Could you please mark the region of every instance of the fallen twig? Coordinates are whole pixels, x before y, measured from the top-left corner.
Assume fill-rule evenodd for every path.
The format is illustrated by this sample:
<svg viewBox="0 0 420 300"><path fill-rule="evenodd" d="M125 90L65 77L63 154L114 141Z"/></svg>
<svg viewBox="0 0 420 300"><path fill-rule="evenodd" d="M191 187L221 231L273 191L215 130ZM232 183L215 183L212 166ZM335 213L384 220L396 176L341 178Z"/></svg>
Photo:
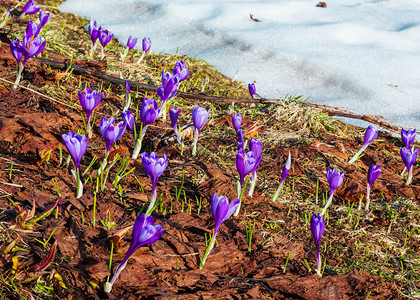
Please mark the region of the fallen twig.
<svg viewBox="0 0 420 300"><path fill-rule="evenodd" d="M385 118L381 116L364 114L357 114L344 109L323 104L317 104L306 101L301 104L319 109L330 116L337 116L358 119L374 124L395 133L399 132L402 128L384 121ZM86 75L95 77L111 83L125 85L126 80L108 75L97 69L87 67L83 67L76 64L72 64L65 62L60 62L49 59L39 58L35 58L35 60L48 65L52 68L63 70L73 70L73 73L79 75ZM190 99L221 103L273 103L285 101L281 99L274 99L260 98L258 99L230 98L211 96L201 93L196 93L178 92L177 96L186 99ZM131 88L137 87L139 90L156 93L158 87L153 85L149 85L129 80L128 82Z"/></svg>

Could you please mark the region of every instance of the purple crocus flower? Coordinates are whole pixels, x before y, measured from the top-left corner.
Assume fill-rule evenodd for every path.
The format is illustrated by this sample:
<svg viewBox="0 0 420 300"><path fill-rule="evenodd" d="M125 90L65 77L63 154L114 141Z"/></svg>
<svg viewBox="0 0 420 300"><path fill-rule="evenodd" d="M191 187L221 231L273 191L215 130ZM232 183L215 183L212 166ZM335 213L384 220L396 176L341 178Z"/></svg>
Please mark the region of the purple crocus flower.
<svg viewBox="0 0 420 300"><path fill-rule="evenodd" d="M81 160L87 149L87 140L86 136L75 133L70 131L67 135L63 133L62 138L64 143L67 149L75 164L77 170L78 168L79 170Z"/></svg>
<svg viewBox="0 0 420 300"><path fill-rule="evenodd" d="M143 38L142 43L143 52L146 53L150 50L152 42L151 42L150 38L145 38L147 37Z"/></svg>
<svg viewBox="0 0 420 300"><path fill-rule="evenodd" d="M210 109L208 112L205 108L203 108L198 105L196 105L193 109L192 114L192 118L194 126L196 130L200 131L207 121L209 117L210 113Z"/></svg>
<svg viewBox="0 0 420 300"><path fill-rule="evenodd" d="M131 158L135 159L137 158L140 152L142 145L142 141L146 133L149 124L153 123L155 121L159 114L161 109L158 108L156 100L150 99L149 99L145 97L143 100L140 110L140 119L142 123L142 128L140 132L137 136L136 144Z"/></svg>
<svg viewBox="0 0 420 300"><path fill-rule="evenodd" d="M242 117L240 113L236 114L232 114L232 124L236 132L237 134L239 130L242 122Z"/></svg>
<svg viewBox="0 0 420 300"><path fill-rule="evenodd" d="M333 168L328 167L327 174L327 180L329 184L330 188L330 193L334 193L337 188L342 184L344 177L344 172L341 172L341 173L337 170Z"/></svg>
<svg viewBox="0 0 420 300"><path fill-rule="evenodd" d="M20 16L22 18L26 15L34 14L38 12L41 8L39 5L35 5L35 0L31 0L27 2L23 8L22 13Z"/></svg>
<svg viewBox="0 0 420 300"><path fill-rule="evenodd" d="M112 39L114 35L108 32L108 30L101 30L99 33L99 39L102 46L103 47L105 47Z"/></svg>
<svg viewBox="0 0 420 300"><path fill-rule="evenodd" d="M248 196L252 197L254 189L256 184L257 176L256 170L258 167L261 161L262 157L261 155L262 147L261 141L254 138L251 138L250 142L249 143L249 150L253 152L254 153L254 157L256 161L254 168L252 172L252 176L251 185Z"/></svg>
<svg viewBox="0 0 420 300"><path fill-rule="evenodd" d="M362 147L365 146L366 146L371 143L377 138L378 134L378 130L374 129L370 124L366 130L365 132L364 139Z"/></svg>
<svg viewBox="0 0 420 300"><path fill-rule="evenodd" d="M126 124L129 130L132 132L134 140L136 140L135 122L135 118L131 111L127 110L126 111L122 111L121 114L123 120Z"/></svg>
<svg viewBox="0 0 420 300"><path fill-rule="evenodd" d="M370 187L372 186L372 185L376 180L381 173L381 168L379 165L371 164L368 170L367 180L369 188Z"/></svg>
<svg viewBox="0 0 420 300"><path fill-rule="evenodd" d="M96 21L94 21L94 23L89 24L88 29L91 39L93 45L96 42L99 37L99 35L101 31L101 27L98 27Z"/></svg>
<svg viewBox="0 0 420 300"><path fill-rule="evenodd" d="M96 43L102 31L101 27L98 27L96 21L95 21L89 25L88 28L92 43L91 42L91 47L90 56L92 57L94 49L95 49Z"/></svg>
<svg viewBox="0 0 420 300"><path fill-rule="evenodd" d="M174 129L176 138L179 144L181 145L181 141L180 137L178 133L177 126L177 122L179 114L179 108L173 107L169 110L169 112L170 118L173 129Z"/></svg>
<svg viewBox="0 0 420 300"><path fill-rule="evenodd" d="M381 173L381 168L379 165L371 164L368 170L367 177L367 184L366 203L366 208L364 209L368 210L369 209L370 199L370 195L371 187L372 185ZM359 208L360 210L360 206L359 204Z"/></svg>
<svg viewBox="0 0 420 300"><path fill-rule="evenodd" d="M331 203L333 198L333 195L336 189L342 184L344 177L344 172L341 172L341 173L337 170L333 168L328 167L327 174L327 180L329 184L330 190L330 194L326 204L322 212L321 211L321 216L323 216L324 215L326 210Z"/></svg>
<svg viewBox="0 0 420 300"><path fill-rule="evenodd" d="M42 29L45 25L50 19L51 16L50 13L43 11L42 10L39 14L40 24L38 26L37 30L35 31L34 36L37 36L42 30Z"/></svg>
<svg viewBox="0 0 420 300"><path fill-rule="evenodd" d="M406 167L409 173L407 178L406 185L408 185L411 183L412 177L413 166L415 163L417 159L419 151L419 149L414 150L414 146L412 149L408 148L400 148L400 153L402 160Z"/></svg>
<svg viewBox="0 0 420 300"><path fill-rule="evenodd" d="M160 111L160 110L157 106L157 101L153 99L149 99L145 97L143 100L140 111L140 118L143 123L143 126L147 126L155 121Z"/></svg>
<svg viewBox="0 0 420 300"><path fill-rule="evenodd" d="M402 140L404 143L405 144L406 148L410 148L412 143L413 143L416 137L416 129L410 130L405 130L403 127L401 130L401 136Z"/></svg>
<svg viewBox="0 0 420 300"><path fill-rule="evenodd" d="M146 173L152 182L152 194L149 206L147 210L146 215L150 214L154 206L156 199L157 194L156 191L156 187L158 179L161 175L166 169L168 164L167 157L164 153L163 158L159 158L155 152L153 152L149 155L147 152L143 152L141 156L144 169Z"/></svg>
<svg viewBox="0 0 420 300"><path fill-rule="evenodd" d="M103 94L102 92L99 96L97 89L92 91L88 86L84 93L81 91L78 92L79 101L82 108L86 114L87 120L87 128L89 139L92 136L91 123L92 112L100 102L102 100Z"/></svg>
<svg viewBox="0 0 420 300"><path fill-rule="evenodd" d="M243 149L244 147L245 139L244 134L242 129L239 129L237 133L236 139L238 148Z"/></svg>
<svg viewBox="0 0 420 300"><path fill-rule="evenodd" d="M170 99L176 96L178 90L177 89L180 81L178 75L174 75L169 72L164 72L166 71L162 70L162 84L157 90L157 94L160 98L162 102L162 106L169 99Z"/></svg>
<svg viewBox="0 0 420 300"><path fill-rule="evenodd" d="M374 129L370 124L366 130L365 132L364 139L361 149L355 154L349 162L349 164L351 164L355 162L356 160L362 153L367 147L370 143L371 143L377 138L378 134L378 130Z"/></svg>
<svg viewBox="0 0 420 300"><path fill-rule="evenodd" d="M104 49L107 44L111 41L114 35L108 32L108 30L102 30L104 31L99 31L99 40L101 44L101 59L103 59L105 55L104 54Z"/></svg>
<svg viewBox="0 0 420 300"><path fill-rule="evenodd" d="M250 94L253 99L254 97L256 92L256 88L254 83L250 83L249 85L248 83L248 89Z"/></svg>
<svg viewBox="0 0 420 300"><path fill-rule="evenodd" d="M144 38L142 41L142 45L143 51L141 55L141 56L137 62L137 64L141 64L140 63L143 59L146 53L150 50L151 46L151 40L148 38Z"/></svg>
<svg viewBox="0 0 420 300"><path fill-rule="evenodd" d="M70 131L68 135L64 134L62 136L63 141L67 149L75 164L76 168L75 174L73 169L72 171L74 176L76 180L77 191L76 192L76 198L80 198L83 193L83 187L82 183L80 179L80 162L87 149L87 140L86 136L78 134Z"/></svg>
<svg viewBox="0 0 420 300"><path fill-rule="evenodd" d="M123 121L120 121L116 126L114 123L115 120L114 117L111 117L107 120L105 115L100 122L100 127L99 127L101 134L105 140L106 144L106 158L108 154L112 145L122 136L126 129L127 124Z"/></svg>
<svg viewBox="0 0 420 300"><path fill-rule="evenodd" d="M233 200L230 204L226 196L220 196L219 198L215 192L211 200L211 210L213 217L215 221L215 228L211 243L210 243L209 247L206 251L200 263L200 269L202 269L209 254L214 246L216 240L216 236L218 231L221 224L231 216L236 211L239 206L240 201L237 199Z"/></svg>
<svg viewBox="0 0 420 300"><path fill-rule="evenodd" d="M175 66L173 70L173 74L179 76L179 81L183 81L187 79L189 74L189 70L185 62L181 60L182 61L177 61Z"/></svg>
<svg viewBox="0 0 420 300"><path fill-rule="evenodd" d="M320 244L320 240L324 231L325 227L325 223L323 215L319 215L313 214L313 215L310 222L310 226L312 234L313 235L317 251L317 257L316 255L317 262L317 266L316 273L320 276L322 276L321 271L321 261L319 248Z"/></svg>
<svg viewBox="0 0 420 300"><path fill-rule="evenodd" d="M35 37L34 35L30 35L25 32L22 42L17 40L10 43L11 51L13 55L17 61L18 69L18 74L14 86L14 90L20 81L21 75L23 71L25 65L27 61L30 57L38 55L44 48L47 41L41 42L41 37ZM28 28L29 33L32 33L33 27L32 25L29 25ZM23 57L23 61L21 62L22 57Z"/></svg>
<svg viewBox="0 0 420 300"><path fill-rule="evenodd" d="M287 159L281 175L281 178L280 183L272 199L272 201L275 201L277 198L282 188L284 181L286 178L291 167L291 155L289 151L288 157Z"/></svg>
<svg viewBox="0 0 420 300"><path fill-rule="evenodd" d="M193 109L192 114L192 118L195 129L194 130L194 137L192 155L194 156L196 153L196 149L198 141L198 138L199 132L205 124L209 118L210 110L208 111L204 108L203 108L198 105L196 105Z"/></svg>
<svg viewBox="0 0 420 300"><path fill-rule="evenodd" d="M133 253L139 248L143 246L151 244L157 241L161 236L163 232L161 225L155 225L153 216L147 216L144 214L140 214L137 218L134 224L132 234L132 241L128 250L125 256L117 268L110 282L105 283L105 292L110 293L113 285L118 277L121 271L126 267L128 260Z"/></svg>
<svg viewBox="0 0 420 300"><path fill-rule="evenodd" d="M235 212L237 207L239 204L239 199L236 199L230 203L229 202L226 196L222 196L218 197L216 193L217 192L215 192L211 200L211 210L213 217L215 221L215 233L216 235L218 231L221 224L230 217L231 217L234 212Z"/></svg>
<svg viewBox="0 0 420 300"><path fill-rule="evenodd" d="M240 178L240 184L241 188L243 187L245 176L254 170L257 160L254 156L254 152L250 151L246 154L243 148L240 148L236 153L236 165Z"/></svg>
<svg viewBox="0 0 420 300"><path fill-rule="evenodd" d="M132 50L130 49L134 48L137 43L137 38L135 38L133 39L131 35L130 35L127 42L127 46L128 50Z"/></svg>
<svg viewBox="0 0 420 300"><path fill-rule="evenodd" d="M18 40L13 40L10 44L11 52L12 54L15 58L17 62L19 69L19 65L23 56L22 43Z"/></svg>
<svg viewBox="0 0 420 300"><path fill-rule="evenodd" d="M30 36L25 33L22 42L22 47L24 59L22 64L25 65L27 61L30 57L35 56L42 52L45 46L46 42L46 40L43 41L45 42L41 42L41 37L37 36L39 37Z"/></svg>

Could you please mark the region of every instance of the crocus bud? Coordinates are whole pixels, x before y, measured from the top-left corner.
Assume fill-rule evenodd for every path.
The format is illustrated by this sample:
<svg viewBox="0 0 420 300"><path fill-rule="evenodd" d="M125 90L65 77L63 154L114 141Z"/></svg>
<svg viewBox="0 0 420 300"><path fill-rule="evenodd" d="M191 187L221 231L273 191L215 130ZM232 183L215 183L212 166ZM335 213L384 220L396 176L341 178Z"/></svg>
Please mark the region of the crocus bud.
<svg viewBox="0 0 420 300"><path fill-rule="evenodd" d="M314 214L313 215L310 222L310 226L312 234L314 238L314 241L317 246L319 246L321 238L325 228L325 223L324 218L325 217Z"/></svg>
<svg viewBox="0 0 420 300"><path fill-rule="evenodd" d="M281 182L285 180L291 167L291 155L289 151L288 157L285 164L284 168L281 175Z"/></svg>
<svg viewBox="0 0 420 300"><path fill-rule="evenodd" d="M125 132L127 124L123 121L121 121L116 125L114 125L115 118L111 117L107 120L105 115L100 124L100 130L101 134L105 140L106 144L106 153L107 155L111 147L122 135Z"/></svg>
<svg viewBox="0 0 420 300"><path fill-rule="evenodd" d="M151 179L152 183L152 189L155 189L158 179L161 175L166 169L168 164L167 157L164 153L163 158L159 158L157 154L153 151L150 155L146 152L143 152L141 156L144 169L149 178Z"/></svg>
<svg viewBox="0 0 420 300"><path fill-rule="evenodd" d="M23 56L23 54L22 43L18 40L13 40L10 44L11 52L12 54L15 58L19 66L19 64Z"/></svg>
<svg viewBox="0 0 420 300"><path fill-rule="evenodd" d="M123 120L126 124L126 125L131 132L132 132L134 139L136 139L135 134L135 129L134 131L135 123L135 118L131 111L127 110L121 112L121 116Z"/></svg>
<svg viewBox="0 0 420 300"><path fill-rule="evenodd" d="M412 143L413 143L416 137L416 129L410 130L405 130L403 127L401 130L401 136L402 140L404 143L405 144L406 148L410 148Z"/></svg>
<svg viewBox="0 0 420 300"><path fill-rule="evenodd" d="M244 134L242 129L239 129L237 133L236 139L237 141L237 145L239 149L240 147L240 149L244 147L245 139Z"/></svg>
<svg viewBox="0 0 420 300"><path fill-rule="evenodd" d="M341 173L337 170L333 168L328 167L327 174L327 180L329 184L330 188L330 194L334 193L335 190L342 184L344 177L344 172L341 172Z"/></svg>
<svg viewBox="0 0 420 300"><path fill-rule="evenodd" d="M362 147L366 146L371 143L377 138L378 134L378 130L374 129L371 125L369 126L368 126L365 132L364 139Z"/></svg>
<svg viewBox="0 0 420 300"><path fill-rule="evenodd" d="M236 210L239 204L239 199L235 199L230 204L226 196L222 196L218 197L216 193L217 192L215 192L211 200L211 210L213 217L215 221L215 232L217 233L219 228L222 223L230 217L232 216L232 215Z"/></svg>
<svg viewBox="0 0 420 300"><path fill-rule="evenodd" d="M180 80L179 82L179 77L178 75L174 75L169 72L165 72L163 69L162 74L162 84L157 90L157 94L160 98L162 102L166 102L167 100L172 98L176 96L178 90L177 90Z"/></svg>
<svg viewBox="0 0 420 300"><path fill-rule="evenodd" d="M81 160L87 149L87 140L86 136L75 133L70 131L67 135L63 133L62 138L64 143L67 149L75 164L77 170L78 168L79 170Z"/></svg>
<svg viewBox="0 0 420 300"><path fill-rule="evenodd" d="M194 126L198 131L200 131L207 121L209 117L210 111L210 110L207 111L206 109L201 107L198 105L196 105L193 109L192 114L192 118Z"/></svg>
<svg viewBox="0 0 420 300"><path fill-rule="evenodd" d="M86 114L88 120L90 119L92 112L100 102L102 100L103 94L102 92L99 96L97 89L92 91L88 86L83 94L81 90L78 93L79 101L82 108Z"/></svg>
<svg viewBox="0 0 420 300"><path fill-rule="evenodd" d="M105 282L105 292L110 293L113 285L118 277L120 273L126 266L128 260L133 253L139 248L146 245L151 244L157 241L161 236L163 232L161 225L155 225L154 218L151 216L147 216L144 214L140 214L137 218L134 224L132 234L132 241L128 250L125 256L116 270L110 282Z"/></svg>
<svg viewBox="0 0 420 300"><path fill-rule="evenodd" d="M135 38L133 39L131 35L130 35L127 42L127 46L128 50L130 50L135 47L135 46L137 42L137 38Z"/></svg>
<svg viewBox="0 0 420 300"><path fill-rule="evenodd" d="M97 27L97 24L95 20L93 23L89 24L88 28L92 43L93 45L99 37L99 33L101 32L101 27Z"/></svg>
<svg viewBox="0 0 420 300"><path fill-rule="evenodd" d="M256 160L252 151L247 152L246 154L243 148L240 148L236 153L236 165L240 178L240 182L241 188L243 185L245 176L254 170L256 162Z"/></svg>
<svg viewBox="0 0 420 300"><path fill-rule="evenodd" d="M185 62L181 60L182 61L177 61L175 66L173 70L173 74L179 76L179 81L183 81L187 79L189 74L189 70Z"/></svg>
<svg viewBox="0 0 420 300"><path fill-rule="evenodd" d="M381 168L379 165L371 164L368 170L367 179L367 180L369 187L371 187L373 183L374 183L381 173Z"/></svg>
<svg viewBox="0 0 420 300"><path fill-rule="evenodd" d="M20 16L21 18L25 16L26 15L34 14L38 12L41 8L39 5L35 5L35 0L31 0L27 2L23 8L22 13Z"/></svg>
<svg viewBox="0 0 420 300"><path fill-rule="evenodd" d="M260 163L262 158L261 154L262 150L262 144L260 140L254 138L251 138L250 142L249 140L249 150L253 152L254 153L254 157L256 160L254 170L258 167Z"/></svg>
<svg viewBox="0 0 420 300"><path fill-rule="evenodd" d="M148 125L154 122L159 114L160 109L157 106L157 101L153 99L149 99L145 97L143 100L142 105L140 109L140 118L143 123L143 126Z"/></svg>
<svg viewBox="0 0 420 300"><path fill-rule="evenodd" d="M173 128L175 129L177 125L177 122L179 114L179 108L175 107L172 107L169 111L171 123Z"/></svg>
<svg viewBox="0 0 420 300"><path fill-rule="evenodd" d="M146 37L142 40L142 44L143 52L148 52L150 50L152 42L151 42L150 38L146 38Z"/></svg>
<svg viewBox="0 0 420 300"><path fill-rule="evenodd" d="M254 83L250 83L249 85L248 83L248 89L250 94L253 99L254 97L256 92L256 88Z"/></svg>
<svg viewBox="0 0 420 300"><path fill-rule="evenodd" d="M314 238L315 246L316 244L317 254L316 258L317 260L317 267L316 271L319 276L321 276L321 263L319 246L320 244L320 240L324 231L325 227L325 222L323 216L324 215L319 215L313 214L313 215L310 222L310 226L312 234Z"/></svg>
<svg viewBox="0 0 420 300"><path fill-rule="evenodd" d="M108 32L108 30L104 30L99 32L99 39L102 46L103 47L105 47L112 39L114 35Z"/></svg>
<svg viewBox="0 0 420 300"><path fill-rule="evenodd" d="M43 11L42 10L39 14L40 23L37 30L34 35L37 36L42 30L42 29L45 25L50 19L51 16L50 13Z"/></svg>
<svg viewBox="0 0 420 300"><path fill-rule="evenodd" d="M232 114L232 124L236 132L238 133L238 131L240 128L242 121L242 117L240 113L236 114Z"/></svg>
<svg viewBox="0 0 420 300"><path fill-rule="evenodd" d="M330 188L330 194L325 206L322 211L320 215L323 216L325 213L328 207L332 202L333 198L333 195L336 189L342 184L344 177L344 172L339 172L338 170L328 167L327 174L327 180L329 184Z"/></svg>
<svg viewBox="0 0 420 300"><path fill-rule="evenodd" d="M402 160L406 167L409 172L406 184L407 185L411 183L412 177L413 166L415 163L417 159L419 151L419 149L414 150L414 146L412 149L408 148L400 148L400 153Z"/></svg>

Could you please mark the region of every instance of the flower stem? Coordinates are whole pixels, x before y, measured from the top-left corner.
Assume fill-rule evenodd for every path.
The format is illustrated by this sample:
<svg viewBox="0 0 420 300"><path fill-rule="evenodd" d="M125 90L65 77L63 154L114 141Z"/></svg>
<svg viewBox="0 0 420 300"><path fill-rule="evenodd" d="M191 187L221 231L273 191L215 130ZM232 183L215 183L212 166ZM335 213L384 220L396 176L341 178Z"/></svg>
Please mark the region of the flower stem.
<svg viewBox="0 0 420 300"><path fill-rule="evenodd" d="M121 263L116 270L110 282L106 282L104 286L104 290L106 293L110 293L112 289L112 287L119 275L122 270L125 269L126 266L128 261L128 257L125 257Z"/></svg>
<svg viewBox="0 0 420 300"><path fill-rule="evenodd" d="M197 148L198 138L199 132L197 128L195 128L194 131L194 138L193 143L192 156L195 156L196 154Z"/></svg>
<svg viewBox="0 0 420 300"><path fill-rule="evenodd" d="M321 259L320 255L319 244L316 245L317 250L317 254L316 258L317 262L317 266L316 270L315 270L317 274L321 277L322 277L321 270Z"/></svg>
<svg viewBox="0 0 420 300"><path fill-rule="evenodd" d="M257 175L256 170L254 170L252 175L251 186L249 190L248 196L251 197L252 197L253 193L254 190L256 185L257 179Z"/></svg>
<svg viewBox="0 0 420 300"><path fill-rule="evenodd" d="M367 145L363 146L362 146L360 150L352 157L348 163L351 164L353 164L358 158L367 147Z"/></svg>
<svg viewBox="0 0 420 300"><path fill-rule="evenodd" d="M238 196L239 200L239 204L237 208L237 209L233 215L233 216L237 216L239 213L241 207L241 203L242 199L245 189L248 180L246 180L241 190L240 189L240 184L238 180L238 195L240 190L240 195Z"/></svg>
<svg viewBox="0 0 420 300"><path fill-rule="evenodd" d="M104 59L105 56L104 52L104 48L105 47L101 46L101 60Z"/></svg>
<svg viewBox="0 0 420 300"><path fill-rule="evenodd" d="M411 166L409 170L407 180L405 185L409 185L411 183L413 175L412 173L413 171L413 166Z"/></svg>
<svg viewBox="0 0 420 300"><path fill-rule="evenodd" d="M18 84L20 83L21 76L23 71L24 67L21 62L20 64L19 62L18 72L16 80L14 84L13 89L16 89Z"/></svg>
<svg viewBox="0 0 420 300"><path fill-rule="evenodd" d="M209 254L213 248L216 240L216 236L217 232L215 231L213 235L212 240L209 246L206 250L200 263L199 269L203 269L205 262Z"/></svg>
<svg viewBox="0 0 420 300"><path fill-rule="evenodd" d="M146 216L149 216L151 213L154 207L156 200L157 196L157 192L155 187L152 191L152 194L150 199L149 206L146 212Z"/></svg>
<svg viewBox="0 0 420 300"><path fill-rule="evenodd" d="M148 125L145 125L143 128L143 123L141 124L142 128L141 128L139 137L136 142L135 147L133 151L132 158L136 160L141 150L142 146L142 141L146 133Z"/></svg>
<svg viewBox="0 0 420 300"><path fill-rule="evenodd" d="M283 187L284 180L282 180L279 185L272 199L273 202L275 202L280 193L281 189L282 191L282 185Z"/></svg>
<svg viewBox="0 0 420 300"><path fill-rule="evenodd" d="M369 209L370 201L370 193L371 189L369 184L367 184L366 200L366 203L365 210L368 210Z"/></svg>
<svg viewBox="0 0 420 300"><path fill-rule="evenodd" d="M77 186L76 195L76 199L80 198L83 194L83 186L82 182L80 178L80 170L78 169L76 169L76 188Z"/></svg>
<svg viewBox="0 0 420 300"><path fill-rule="evenodd" d="M92 116L93 115L89 116L87 123L87 130L89 140L91 137L92 139L92 135L91 120Z"/></svg>
<svg viewBox="0 0 420 300"><path fill-rule="evenodd" d="M143 59L145 55L145 52L143 51L141 56L139 60L138 60L136 64L140 64L140 63Z"/></svg>
<svg viewBox="0 0 420 300"><path fill-rule="evenodd" d="M333 190L330 194L330 195L325 206L320 215L321 216L323 216L325 213L328 207L331 203L333 198L334 191Z"/></svg>

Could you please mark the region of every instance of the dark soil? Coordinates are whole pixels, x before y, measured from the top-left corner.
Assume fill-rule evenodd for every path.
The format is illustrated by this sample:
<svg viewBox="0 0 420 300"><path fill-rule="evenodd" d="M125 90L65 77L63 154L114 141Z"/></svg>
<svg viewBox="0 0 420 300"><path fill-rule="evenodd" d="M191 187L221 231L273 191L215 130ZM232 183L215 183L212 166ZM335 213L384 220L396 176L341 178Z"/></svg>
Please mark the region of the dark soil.
<svg viewBox="0 0 420 300"><path fill-rule="evenodd" d="M315 274L315 247L301 208L284 202L272 203L265 190L273 191L290 150L293 160L293 168L289 175L291 188L299 189L296 199L303 194L314 195L316 180L320 181L319 193L326 191L325 166L333 164L346 173L343 185L337 190L334 203L355 203L365 191L367 169L372 162L383 166L383 173L373 187L372 194L381 195L382 201L391 201L397 196L419 199L419 168L414 171L414 183L407 187L398 175L404 167L398 157L400 142L385 133L380 133L379 142L368 148L355 167L345 162L361 145L362 141L320 132L317 142L305 139L265 146L263 152L264 157L258 170L260 182L251 198L244 194L242 213L237 217L231 217L221 227L217 237L218 244L209 256L204 270L198 270L199 260L205 249L205 235L212 232L214 224L209 205L211 194L225 195L232 201L236 196L235 182L237 175L234 164L235 138L228 116L218 115L218 120L210 122L200 135L198 156L191 157L191 142L186 135L184 155L174 141L170 122L160 119L148 129L143 150L168 155L169 165L158 182L158 193L162 195L162 206L152 214L165 231L155 244L137 250L113 287L112 294L103 293L103 285L109 275L110 239L117 231L131 226L151 193L151 184L142 167L140 159L130 161L129 168L135 167L135 171L120 182L122 194L112 186L116 167L112 171L104 191L97 194L96 225L92 225L94 195L89 175L95 180L97 170L104 154L104 144L98 126L103 114L109 116L122 108L124 87L112 85L97 109L93 136L81 167L83 172L95 155L98 159L86 176L85 191L81 199L75 199L75 181L68 168L59 159L59 146L65 149L60 135L82 128L81 108L76 103L79 80L95 88L109 86L92 76L70 76L57 80L59 71L30 59L21 84L41 93L21 88L14 89L4 82L0 85L0 207L2 296L7 299L22 299L22 295L55 299L333 299L400 299L400 292L395 284L356 269L339 276L332 266L347 265L346 255L338 257L322 251L327 267L322 278ZM14 82L15 61L10 53L7 36L2 34L0 52L0 78ZM23 228L21 214L28 214L35 203L35 215L40 215L58 200L58 209L31 228ZM125 254L131 241L131 230L115 246L112 265L114 271ZM373 210L373 221L362 218L359 227L390 225L389 219L383 211ZM133 138L127 131L117 145L119 154L126 156L132 152ZM333 232L327 226L322 242L326 244L350 239L346 232ZM244 225L251 215L257 227L252 242L252 250L248 251ZM57 241L57 250L51 264L40 272L37 268ZM185 171L185 202L176 201L175 194L181 183L182 171ZM226 166L217 151L229 144L230 160ZM59 90L58 102L43 96L49 87ZM279 220L278 228L266 228L266 220ZM191 112L183 109L181 123L189 122ZM62 62L67 58L48 52L48 58ZM42 150L52 150L50 160L42 159ZM103 224L109 217L116 227L109 230ZM347 253L357 251L357 247L348 240ZM257 120L244 118L245 128ZM224 133L210 139L215 128ZM201 197L204 201L200 212L196 201ZM330 218L340 216L330 207ZM57 182L61 196L59 198L53 182ZM263 139L265 130L262 126L258 135ZM299 178L307 178L308 184L299 183ZM106 71L106 65L100 63L96 67ZM46 241L56 230L44 247L39 241ZM313 269L309 273L305 259ZM266 174L266 181L262 182L262 174ZM81 65L88 66L87 62L77 62ZM134 101L140 103L143 95Z"/></svg>

